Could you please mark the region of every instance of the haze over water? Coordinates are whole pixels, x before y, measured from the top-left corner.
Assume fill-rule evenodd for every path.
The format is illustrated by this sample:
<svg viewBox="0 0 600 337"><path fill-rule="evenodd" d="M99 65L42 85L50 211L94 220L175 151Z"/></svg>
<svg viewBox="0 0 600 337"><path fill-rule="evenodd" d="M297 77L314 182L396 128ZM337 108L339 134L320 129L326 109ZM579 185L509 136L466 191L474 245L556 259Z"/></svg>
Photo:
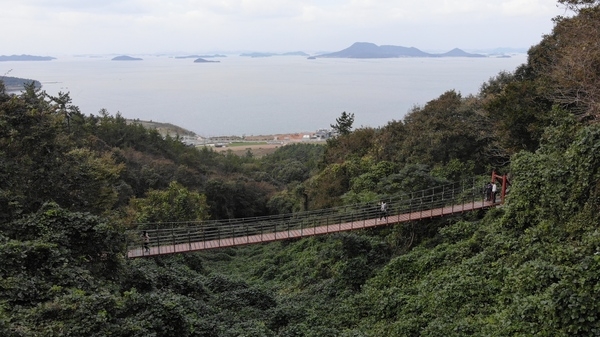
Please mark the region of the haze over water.
<svg viewBox="0 0 600 337"><path fill-rule="evenodd" d="M300 56L276 56L261 58L234 56L210 59L221 63L193 63L194 58L178 59L162 56L141 56L142 61L111 61L111 57L94 58L80 57L60 57L54 61L26 62L0 62L0 74L38 80L48 94L55 95L60 91L70 93L74 105L78 106L84 115L95 114L104 107L113 115L120 112L124 118L173 123L204 136L273 134L312 131L330 126L343 111L355 114L354 127L366 126L380 127L392 120L401 120L414 105L423 106L446 91L453 89L465 96L478 93L481 85L501 71L513 71L526 61L526 55L517 55L510 58L407 58L381 59L321 59L309 60Z"/></svg>

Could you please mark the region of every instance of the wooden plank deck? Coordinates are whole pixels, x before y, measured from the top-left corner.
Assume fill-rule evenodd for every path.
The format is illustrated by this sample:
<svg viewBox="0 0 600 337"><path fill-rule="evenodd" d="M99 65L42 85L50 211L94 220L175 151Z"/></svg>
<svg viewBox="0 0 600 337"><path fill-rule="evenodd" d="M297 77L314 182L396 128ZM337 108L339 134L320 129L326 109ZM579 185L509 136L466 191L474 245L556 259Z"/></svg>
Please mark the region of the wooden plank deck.
<svg viewBox="0 0 600 337"><path fill-rule="evenodd" d="M479 201L475 201L470 203L408 213L403 214L391 215L386 219L380 220L376 218L308 228L290 230L259 234L255 235L196 242L191 242L171 245L167 244L158 246L150 247L150 251L146 252L141 248L129 250L127 254L128 258L148 257L162 255L182 253L252 244L254 244L312 236L368 228L437 217L461 213L489 207L496 205L490 202Z"/></svg>

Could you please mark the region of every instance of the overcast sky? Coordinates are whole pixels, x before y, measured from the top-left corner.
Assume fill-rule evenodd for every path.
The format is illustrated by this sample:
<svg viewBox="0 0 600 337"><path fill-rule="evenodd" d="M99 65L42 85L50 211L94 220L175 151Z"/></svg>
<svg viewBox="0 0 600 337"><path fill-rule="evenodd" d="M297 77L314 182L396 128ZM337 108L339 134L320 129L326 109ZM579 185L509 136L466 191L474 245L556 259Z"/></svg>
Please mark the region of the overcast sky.
<svg viewBox="0 0 600 337"><path fill-rule="evenodd" d="M0 55L25 54L41 55L104 54L192 53L253 51L274 52L304 51L308 53L341 50L356 42L370 42L380 45L394 45L418 48L425 51L447 51L456 47L466 50L488 49L498 47L527 48L539 42L544 34L550 33L553 25L551 19L557 15L565 13L555 0L0 0L0 48Z"/></svg>

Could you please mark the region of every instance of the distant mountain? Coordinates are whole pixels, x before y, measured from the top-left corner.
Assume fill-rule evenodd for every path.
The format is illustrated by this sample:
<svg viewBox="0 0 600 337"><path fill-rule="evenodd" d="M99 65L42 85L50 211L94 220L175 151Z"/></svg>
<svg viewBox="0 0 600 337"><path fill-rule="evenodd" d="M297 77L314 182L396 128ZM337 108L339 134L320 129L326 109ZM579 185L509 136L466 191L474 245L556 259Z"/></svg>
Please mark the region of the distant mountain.
<svg viewBox="0 0 600 337"><path fill-rule="evenodd" d="M435 56L444 57L486 57L485 55L468 53L460 49L456 48L455 48L450 51L442 54L435 54Z"/></svg>
<svg viewBox="0 0 600 337"><path fill-rule="evenodd" d="M287 56L308 56L310 55L306 53L301 51L298 51L294 52L288 52L278 55Z"/></svg>
<svg viewBox="0 0 600 337"><path fill-rule="evenodd" d="M22 54L24 55L12 55L8 56L4 55L0 55L0 61L48 61L56 59L57 58L46 56L40 56L28 55Z"/></svg>
<svg viewBox="0 0 600 337"><path fill-rule="evenodd" d="M337 52L312 56L311 59L316 58L388 58L411 57L485 57L484 55L467 53L457 48L443 54L435 54L427 53L413 47L409 47L386 45L378 46L372 43L362 42L355 42L352 46Z"/></svg>
<svg viewBox="0 0 600 337"><path fill-rule="evenodd" d="M327 58L393 58L406 56L415 57L424 57L431 55L413 47L410 48L398 46L378 46L372 43L361 42L357 42L349 47L340 51L321 55L317 55L314 57Z"/></svg>
<svg viewBox="0 0 600 337"><path fill-rule="evenodd" d="M198 59L194 60L194 63L218 63L221 61L208 60L201 58L196 58Z"/></svg>
<svg viewBox="0 0 600 337"><path fill-rule="evenodd" d="M114 61L135 61L144 60L141 58L136 58L124 55L120 56L118 56L111 59Z"/></svg>

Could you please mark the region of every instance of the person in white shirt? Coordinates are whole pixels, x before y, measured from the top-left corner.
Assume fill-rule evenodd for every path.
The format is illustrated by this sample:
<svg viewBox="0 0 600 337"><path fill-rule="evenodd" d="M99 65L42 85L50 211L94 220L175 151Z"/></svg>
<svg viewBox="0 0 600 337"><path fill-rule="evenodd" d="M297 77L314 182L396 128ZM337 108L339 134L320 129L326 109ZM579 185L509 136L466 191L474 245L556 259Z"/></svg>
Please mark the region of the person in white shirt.
<svg viewBox="0 0 600 337"><path fill-rule="evenodd" d="M380 215L380 220L385 217L386 221L387 219L387 211L388 207L386 203L383 201L381 202Z"/></svg>

